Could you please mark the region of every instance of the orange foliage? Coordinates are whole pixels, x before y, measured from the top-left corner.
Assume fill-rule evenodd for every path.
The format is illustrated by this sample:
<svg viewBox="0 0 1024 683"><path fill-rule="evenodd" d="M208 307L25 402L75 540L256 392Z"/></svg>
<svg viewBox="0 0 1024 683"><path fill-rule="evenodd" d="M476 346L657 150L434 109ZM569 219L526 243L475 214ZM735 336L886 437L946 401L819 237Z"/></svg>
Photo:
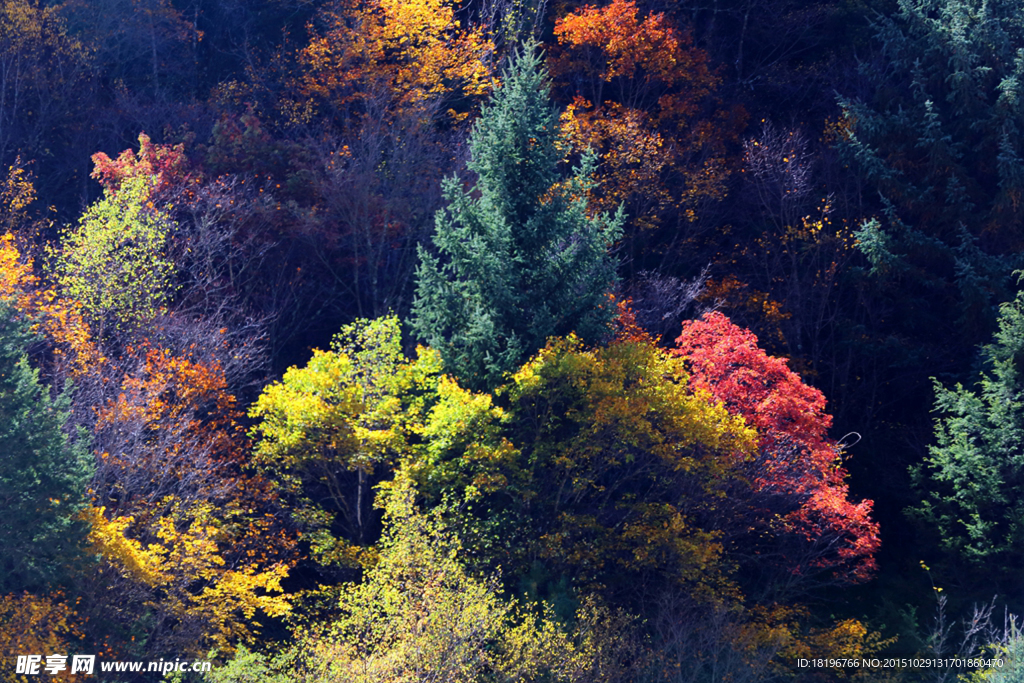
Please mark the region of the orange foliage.
<svg viewBox="0 0 1024 683"><path fill-rule="evenodd" d="M300 54L300 62L304 68L299 90L303 95L322 98L339 107L360 103L383 94L401 109L419 109L430 102L442 100L446 97L475 97L486 93L491 88L491 71L488 63L493 46L478 29L463 30L454 16L454 5L448 0L417 0L413 2L382 0L367 3L339 0L320 11L317 24L310 24L311 42ZM462 118L467 114L448 111L454 118Z"/></svg>
<svg viewBox="0 0 1024 683"><path fill-rule="evenodd" d="M637 321L635 313L631 308L632 298L618 299L613 295L608 296L613 300L618 310L618 315L613 321L615 328L615 338L617 342L628 342L643 343L654 345L655 341L651 335Z"/></svg>
<svg viewBox="0 0 1024 683"><path fill-rule="evenodd" d="M165 429L173 425L190 432L199 432L199 436L208 443L222 444L228 452L230 441L223 438L233 432L241 433L233 423L239 414L235 406L235 398L226 392L226 380L218 362L207 364L172 355L170 351L150 348L145 353L145 368L141 376L125 377L119 398L100 411L98 423L101 427L114 421L140 419L154 430ZM198 418L199 412L206 414L204 419Z"/></svg>
<svg viewBox="0 0 1024 683"><path fill-rule="evenodd" d="M83 317L78 302L59 298L52 287L46 287L34 273L34 261L23 253L21 238L31 234L41 225L29 217L28 208L36 199L36 193L30 177L19 160L9 168L7 177L0 186L0 229L5 230L0 236L0 299L8 300L24 315L33 321L33 331L43 332L50 346L57 377L76 379L93 372L105 360L93 341L90 327Z"/></svg>
<svg viewBox="0 0 1024 683"><path fill-rule="evenodd" d="M662 176L671 169L674 157L671 141L656 129L656 125L649 113L613 102L597 107L578 95L561 116L562 127L574 149L600 149L601 164L596 175L599 191L591 196L594 210L612 210L635 195L643 195L643 205L656 210L661 210L673 204L672 195ZM634 216L642 220L648 216Z"/></svg>
<svg viewBox="0 0 1024 683"><path fill-rule="evenodd" d="M95 372L105 359L93 340L89 324L84 318L77 302L58 297L53 288L44 288L33 271L32 260L23 257L12 234L0 235L0 298L11 300L15 307L34 322L33 329L44 333L52 348L57 376L75 379Z"/></svg>
<svg viewBox="0 0 1024 683"><path fill-rule="evenodd" d="M124 374L119 395L97 409L96 444L101 450L96 480L106 481L124 497L147 499L152 502L172 494L184 500L233 498L239 484L239 468L249 444L237 421L240 416L235 399L228 391L224 372L216 361L208 363L174 355L169 351L144 346L136 352L142 367ZM127 363L137 349L129 348Z"/></svg>
<svg viewBox="0 0 1024 683"><path fill-rule="evenodd" d="M692 45L689 35L672 26L664 14L656 13L641 19L634 1L615 0L603 8L588 6L556 21L555 34L562 49L552 61L551 70L555 78L565 77L574 84L573 100L562 116L562 125L575 151L593 147L602 157L594 208L604 211L625 202L639 227L654 227L667 211L679 211L686 219L695 220L695 205L703 198L724 196L726 175L725 144L737 138L743 117L742 110L721 110L714 95L721 80L710 67L707 54Z"/></svg>
<svg viewBox="0 0 1024 683"><path fill-rule="evenodd" d="M111 512L147 516L165 507L169 495L179 503L216 502L223 510L262 509L276 505L269 482L244 470L250 443L239 421L242 417L235 398L228 390L225 374L218 361L205 361L145 345L137 349L128 347L124 364L134 359L141 365L124 373L118 395L96 409L95 444L99 452L96 481L103 486ZM290 540L281 545L266 540L259 554L289 552Z"/></svg>
<svg viewBox="0 0 1024 683"><path fill-rule="evenodd" d="M583 61L577 58L559 65L562 70L570 64L592 77L607 81L617 78L634 79L642 68L648 79L668 84L684 79L696 81L698 77L706 80L705 87L715 84L713 79L706 79L707 73L706 56L700 51L690 47L688 36L682 35L666 21L663 13L651 14L640 22L636 5L632 0L614 0L608 6L599 9L588 5L556 22L555 34L560 43L580 47L596 48L601 54L597 61Z"/></svg>
<svg viewBox="0 0 1024 683"><path fill-rule="evenodd" d="M784 343L783 323L793 315L783 309L783 304L772 298L770 294L753 288L731 275L726 275L720 279L710 278L706 281L705 290L698 298L702 302L746 315L748 320L763 321L756 329L762 339L767 339L776 344Z"/></svg>

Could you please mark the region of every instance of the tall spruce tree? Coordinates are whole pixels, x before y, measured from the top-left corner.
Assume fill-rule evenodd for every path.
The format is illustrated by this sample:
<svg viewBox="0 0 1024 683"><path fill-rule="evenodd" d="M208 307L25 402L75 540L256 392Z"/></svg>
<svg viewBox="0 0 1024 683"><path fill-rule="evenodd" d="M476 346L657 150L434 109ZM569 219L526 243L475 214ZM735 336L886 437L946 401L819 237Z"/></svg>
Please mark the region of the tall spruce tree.
<svg viewBox="0 0 1024 683"><path fill-rule="evenodd" d="M29 366L25 350L30 338L25 325L7 303L0 299L0 549L0 594L23 590L39 589L66 577L69 568L80 558L88 527L77 515L86 506L85 489L92 472L91 459L82 441L71 443L62 430L67 414L67 394L54 402L39 381L37 371Z"/></svg>
<svg viewBox="0 0 1024 683"><path fill-rule="evenodd" d="M414 303L412 325L428 344L441 352L446 368L469 387L482 390L495 387L552 336L574 332L585 341L596 341L606 334L613 312L608 295L616 281L616 264L608 249L621 233L623 214L589 216L586 197L596 160L588 153L570 175L560 171L563 154L557 111L550 105L547 73L534 45L528 45L513 59L470 136L471 161L466 166L477 175L475 186L467 191L458 177L447 178L443 187L448 206L437 213L433 240L437 256L421 248L417 295Z"/></svg>

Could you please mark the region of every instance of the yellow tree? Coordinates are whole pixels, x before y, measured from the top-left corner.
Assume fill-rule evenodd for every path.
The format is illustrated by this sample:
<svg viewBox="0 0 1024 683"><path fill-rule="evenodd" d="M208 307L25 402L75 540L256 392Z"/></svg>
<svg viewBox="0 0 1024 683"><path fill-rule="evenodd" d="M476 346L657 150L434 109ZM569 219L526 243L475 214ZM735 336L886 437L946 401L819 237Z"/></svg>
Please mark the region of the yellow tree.
<svg viewBox="0 0 1024 683"><path fill-rule="evenodd" d="M282 380L267 386L248 414L260 420L251 432L257 440L253 462L290 504L292 521L302 529L313 559L322 567L366 563L365 546L370 543L378 519L373 512L371 484L389 477L400 458L409 452L410 441L436 391L441 362L435 352L422 350L417 361L406 361L402 355L398 318L392 316L372 321L359 321L342 329L331 351L316 351L307 366L289 368Z"/></svg>
<svg viewBox="0 0 1024 683"><path fill-rule="evenodd" d="M278 505L267 481L244 470L248 442L237 420L242 416L227 388L224 372L215 361L207 361L144 345L118 360L126 368L116 395L97 408L95 439L98 471L93 483L95 505L87 516L92 525L91 543L103 562L96 574L83 584L91 616L117 633L134 635L155 653L198 652L211 646L226 652L239 642L250 642L258 630L256 614L277 618L289 611L289 601L278 593L293 563L294 538L277 520Z"/></svg>
<svg viewBox="0 0 1024 683"><path fill-rule="evenodd" d="M465 118L467 111L456 111L457 100L483 95L491 85L490 58L492 47L480 30L462 28L454 13L454 4L448 0L418 0L411 2L388 0L360 3L349 0L337 0L324 8L310 27L312 38L299 57L303 72L298 91L328 103L337 111L357 109L371 99L383 97L397 109L447 111L455 119Z"/></svg>
<svg viewBox="0 0 1024 683"><path fill-rule="evenodd" d="M228 654L239 644L251 644L260 630L256 616L281 617L291 612L290 600L282 592L281 582L289 575L290 562L265 558L265 541L276 544L273 520L255 517L235 501L224 506L206 502L186 506L169 498L159 517L145 510L135 515L118 515L108 518L104 507L89 510L91 549L104 559L94 575L87 579L83 608L95 624L120 636L115 644L123 653L144 644L148 654L199 656L212 648Z"/></svg>
<svg viewBox="0 0 1024 683"><path fill-rule="evenodd" d="M102 334L107 331L125 332L144 324L164 310L171 291L174 265L168 256L172 219L149 199L153 182L147 177L138 177L124 183L116 194L109 191L83 214L78 227L65 236L58 262L58 277L62 288L69 297L81 302L86 313Z"/></svg>
<svg viewBox="0 0 1024 683"><path fill-rule="evenodd" d="M502 595L497 577L478 577L464 565L465 549L437 511L421 512L414 504L415 490L406 471L400 471L393 482L383 488L384 525L379 561L365 573L362 583L346 585L339 594L338 615L322 625L297 630L294 645L272 659L244 654L215 674L214 681L277 680L341 683L382 683L407 680L470 683L477 681L544 681L571 683L624 679L630 668L637 672L643 652L630 619L587 600L577 612L573 630L558 622L549 605L538 605L533 611L519 601Z"/></svg>
<svg viewBox="0 0 1024 683"><path fill-rule="evenodd" d="M467 505L463 523L485 566L502 566L516 579L543 593L568 580L579 589L599 590L629 605L665 590L680 591L694 598L734 595L723 551L722 530L733 509L726 493L742 488L737 468L753 447L754 433L703 392L691 392L684 363L654 346L649 340L624 340L599 349L585 349L575 336L552 342L514 375L510 383L492 395L469 392L447 379L440 384L440 399L423 427L426 445L415 466L423 495L438 501L453 493Z"/></svg>

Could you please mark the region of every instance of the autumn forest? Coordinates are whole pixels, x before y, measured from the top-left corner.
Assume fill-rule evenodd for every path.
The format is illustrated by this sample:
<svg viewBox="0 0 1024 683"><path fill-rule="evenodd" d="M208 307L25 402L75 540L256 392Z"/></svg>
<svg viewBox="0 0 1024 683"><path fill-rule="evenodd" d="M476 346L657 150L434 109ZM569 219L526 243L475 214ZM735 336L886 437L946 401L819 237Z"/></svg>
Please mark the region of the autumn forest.
<svg viewBox="0 0 1024 683"><path fill-rule="evenodd" d="M1024 422L1024 14L1008 0L127 0L0 0L0 681L411 683L1024 682ZM209 668L111 669L103 662L209 662Z"/></svg>

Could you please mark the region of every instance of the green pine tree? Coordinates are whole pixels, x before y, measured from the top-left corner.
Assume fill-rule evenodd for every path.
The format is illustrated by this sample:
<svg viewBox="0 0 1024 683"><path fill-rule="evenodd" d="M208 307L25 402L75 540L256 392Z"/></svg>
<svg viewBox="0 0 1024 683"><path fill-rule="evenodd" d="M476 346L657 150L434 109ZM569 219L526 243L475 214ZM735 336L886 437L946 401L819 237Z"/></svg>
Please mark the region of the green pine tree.
<svg viewBox="0 0 1024 683"><path fill-rule="evenodd" d="M437 213L434 240L437 256L422 248L412 325L428 344L441 352L447 370L474 389L492 389L551 337L575 332L586 341L597 341L606 335L613 312L608 295L616 281L615 262L608 249L621 233L623 214L588 216L586 196L596 161L589 153L569 176L559 171L563 156L557 111L550 105L547 75L535 46L529 45L513 60L471 134L469 169L478 176L473 190L466 190L458 178L448 177L443 187L448 206Z"/></svg>
<svg viewBox="0 0 1024 683"><path fill-rule="evenodd" d="M6 302L0 301L0 550L0 594L42 588L53 582L62 580L80 558L88 527L77 515L86 506L85 489L92 472L92 463L82 440L71 443L62 430L67 418L68 392L54 402L39 381L37 371L30 367L24 350L31 338L24 323Z"/></svg>
<svg viewBox="0 0 1024 683"><path fill-rule="evenodd" d="M973 346L992 332L1000 303L1012 297L1011 272L1020 267L1024 233L1021 229L1024 165L1019 157L1024 141L1024 20L1017 0L900 0L894 17L879 17L875 25L880 56L862 64L862 74L874 85L870 99L841 99L847 123L841 146L880 196L884 215L865 222L857 236L859 247L871 263L872 271L900 293L888 318L901 321L900 334L922 334L928 339L941 339L948 350L950 337Z"/></svg>
<svg viewBox="0 0 1024 683"><path fill-rule="evenodd" d="M925 463L911 470L918 488L924 492L924 500L912 513L937 532L945 549L959 559L977 567L983 563L996 575L1000 567L1018 575L1024 556L1024 296L1023 292L1012 302L1003 305L994 344L984 347L982 354L988 370L982 374L976 388L966 388L959 384L949 390L936 382L936 410L942 414L935 426L936 444L930 447Z"/></svg>

